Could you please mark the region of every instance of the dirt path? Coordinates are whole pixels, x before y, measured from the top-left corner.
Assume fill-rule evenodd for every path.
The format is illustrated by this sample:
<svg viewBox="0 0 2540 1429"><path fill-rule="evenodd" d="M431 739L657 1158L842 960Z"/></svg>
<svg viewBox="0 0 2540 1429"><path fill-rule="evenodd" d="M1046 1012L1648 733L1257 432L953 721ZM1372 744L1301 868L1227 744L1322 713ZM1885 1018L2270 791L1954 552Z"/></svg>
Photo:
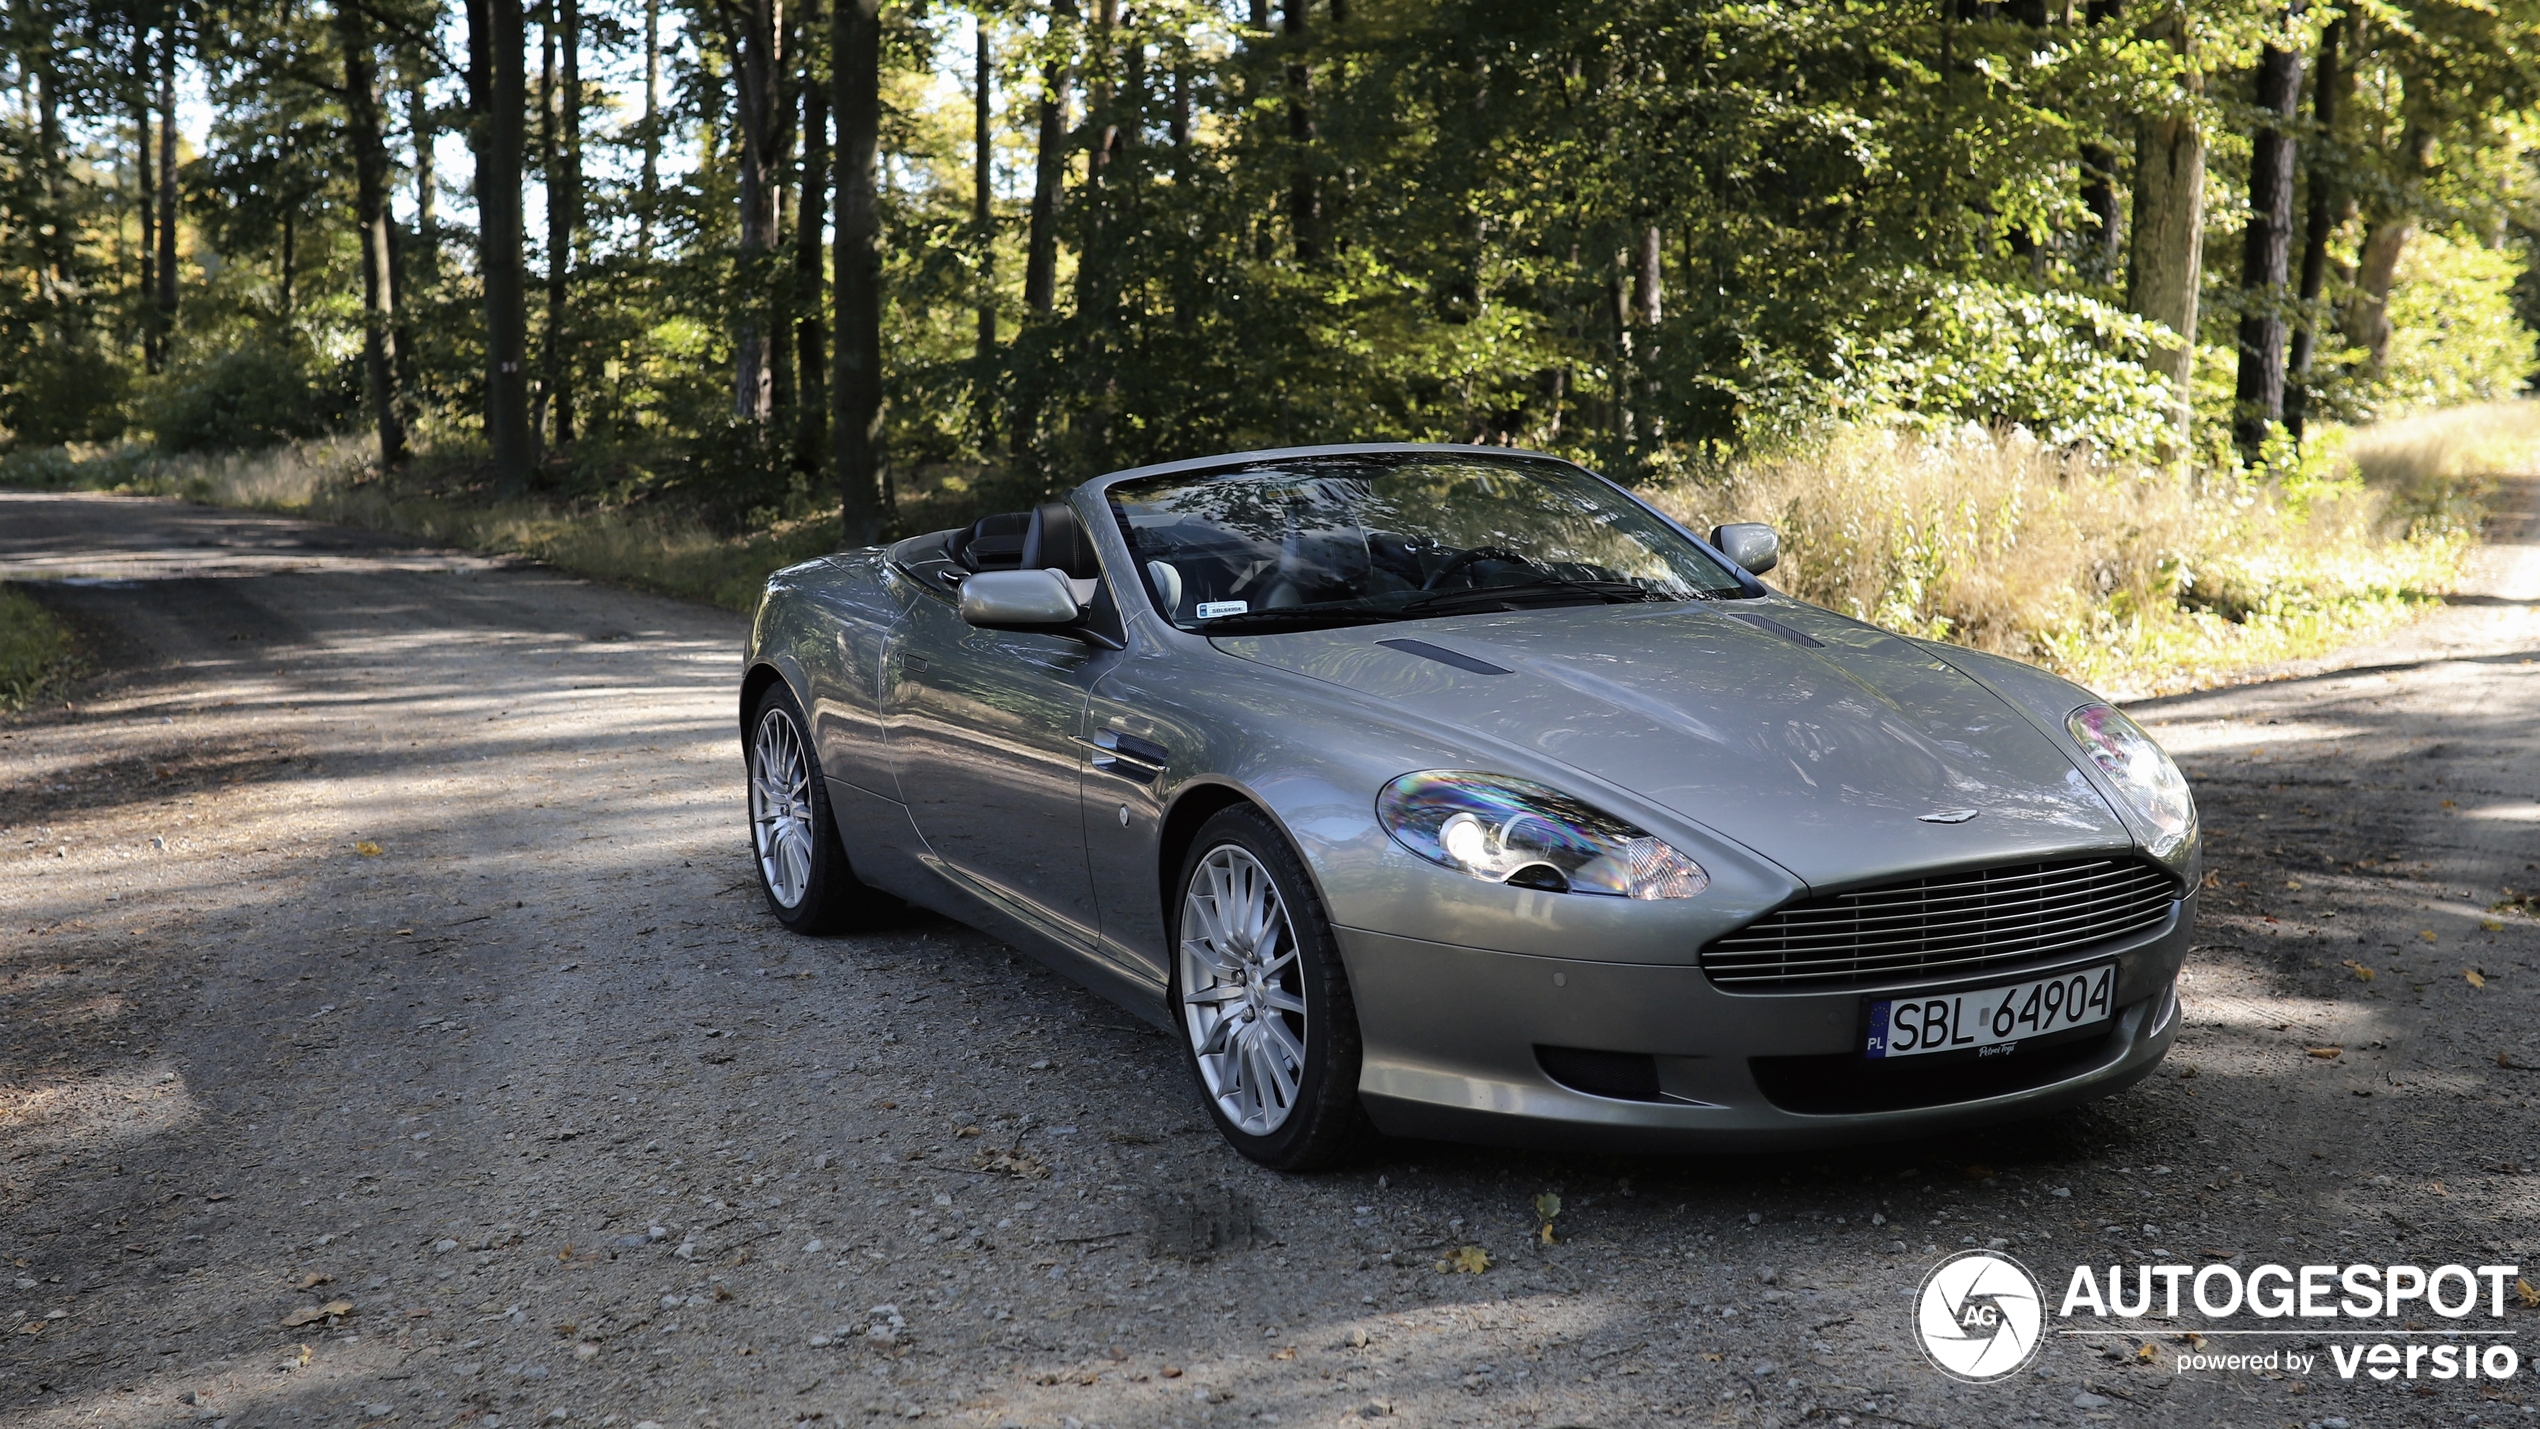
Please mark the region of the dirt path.
<svg viewBox="0 0 2540 1429"><path fill-rule="evenodd" d="M2073 1263L2153 1256L2540 1264L2532 1229L2540 1185L2540 921L2487 906L2540 880L2540 534L2505 531L2474 594L2344 672L2162 702L2144 711L2197 777L2217 857L2180 1054L2153 1082L2054 1124L1840 1155L1707 1161L1529 1156L1406 1143L1358 1172L1302 1181L1255 1172L1208 1132L1169 1044L991 940L939 921L825 943L785 937L760 910L740 842L736 617L340 529L148 500L0 493L0 578L25 581L92 636L108 674L75 703L0 725L0 1263L0 1418L35 1429L132 1424L720 1427L920 1417L976 1426L1799 1423L2451 1423L2540 1403L2530 1372L2493 1390L2173 1371L2174 1342L2060 1340L2020 1383L1960 1389L1913 1349L1910 1294L1939 1251L1998 1240L2059 1284ZM1559 1192L1558 1245L1537 1242L1536 1195ZM1437 1269L1461 1245L1492 1256L1484 1275Z"/></svg>

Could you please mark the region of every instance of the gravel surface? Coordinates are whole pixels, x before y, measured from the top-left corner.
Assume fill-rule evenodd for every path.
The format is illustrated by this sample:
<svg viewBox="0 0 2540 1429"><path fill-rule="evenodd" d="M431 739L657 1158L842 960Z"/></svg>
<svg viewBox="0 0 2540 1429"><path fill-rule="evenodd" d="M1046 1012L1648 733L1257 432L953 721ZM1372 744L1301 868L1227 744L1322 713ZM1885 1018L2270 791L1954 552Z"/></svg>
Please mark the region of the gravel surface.
<svg viewBox="0 0 2540 1429"><path fill-rule="evenodd" d="M2260 684L2138 707L2197 780L2214 853L2179 1050L2156 1078L2083 1112L1981 1135L1777 1158L1591 1158L1396 1143L1353 1172L1287 1180L1241 1162L1210 1131L1170 1043L992 939L935 919L825 942L786 936L762 910L744 852L734 695L739 617L342 529L150 500L0 493L0 578L25 581L88 636L104 674L75 701L0 724L0 1262L0 1420L33 1428L182 1422L675 1428L910 1418L1004 1425L2313 1424L2536 1423L2533 1369L2500 1384L2342 1382L2328 1369L2181 1373L2184 1322L2052 1341L2033 1372L2005 1385L1958 1387L1926 1365L1908 1313L1917 1284L1945 1251L1995 1244L2061 1285L2077 1261L2517 1262L2539 1281L2540 917L2502 903L2540 885L2540 534L2502 526L2471 593L2394 640Z"/></svg>

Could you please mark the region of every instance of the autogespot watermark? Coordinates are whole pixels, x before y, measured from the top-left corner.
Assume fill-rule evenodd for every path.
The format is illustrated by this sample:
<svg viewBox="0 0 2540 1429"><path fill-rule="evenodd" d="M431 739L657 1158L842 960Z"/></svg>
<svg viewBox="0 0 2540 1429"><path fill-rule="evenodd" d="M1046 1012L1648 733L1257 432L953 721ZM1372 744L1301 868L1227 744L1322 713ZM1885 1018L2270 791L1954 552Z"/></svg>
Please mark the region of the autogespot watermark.
<svg viewBox="0 0 2540 1429"><path fill-rule="evenodd" d="M2515 1379L2523 1369L2513 1330L2502 1327L2509 1299L2538 1300L2515 1265L2257 1265L2244 1272L2232 1264L2148 1264L2075 1267L2050 1317L2040 1283L2019 1262L1996 1251L1967 1251L1942 1260L1925 1278L1916 1303L1917 1332L1926 1353L1943 1374L1974 1384L2002 1380L2032 1363L2047 1338L2111 1336L2149 1342L2154 1335L2182 1336L2189 1344L2173 1354L2176 1372L2329 1373L2346 1380L2494 1381ZM2427 1314L2448 1324L2422 1328ZM2107 1321L2138 1321L2120 1329Z"/></svg>

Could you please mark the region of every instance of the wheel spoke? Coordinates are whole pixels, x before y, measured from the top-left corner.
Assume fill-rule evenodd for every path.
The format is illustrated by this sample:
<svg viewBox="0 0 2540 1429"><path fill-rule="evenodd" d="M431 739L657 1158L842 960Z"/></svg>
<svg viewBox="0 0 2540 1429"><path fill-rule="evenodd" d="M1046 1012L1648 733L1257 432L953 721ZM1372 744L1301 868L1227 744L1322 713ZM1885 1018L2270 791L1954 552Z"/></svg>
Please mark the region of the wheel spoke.
<svg viewBox="0 0 2540 1429"><path fill-rule="evenodd" d="M1176 970L1184 1028L1203 1087L1225 1121L1247 1136L1269 1135L1283 1125L1297 1103L1310 1039L1310 1012L1296 984L1303 971L1299 945L1277 882L1266 865L1240 844L1226 843L1202 856L1184 890Z"/></svg>

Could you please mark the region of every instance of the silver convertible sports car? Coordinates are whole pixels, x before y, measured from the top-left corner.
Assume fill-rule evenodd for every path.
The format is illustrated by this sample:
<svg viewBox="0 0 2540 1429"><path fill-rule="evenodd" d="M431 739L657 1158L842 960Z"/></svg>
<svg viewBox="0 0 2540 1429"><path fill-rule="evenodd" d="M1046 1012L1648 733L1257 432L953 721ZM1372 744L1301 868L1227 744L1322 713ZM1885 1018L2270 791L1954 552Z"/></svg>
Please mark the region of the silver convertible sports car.
<svg viewBox="0 0 2540 1429"><path fill-rule="evenodd" d="M1104 475L1037 509L797 565L769 578L750 642L740 705L756 859L774 915L805 933L852 928L904 900L994 932L1172 1032L1223 1135L1251 1159L1286 1170L1331 1163L1371 1133L1625 1149L1773 1148L1901 1136L2067 1108L2145 1077L2171 1045L2200 869L2196 809L2177 767L2129 718L2081 688L2016 661L1895 635L1765 587L1779 540L1763 525L1719 526L1703 541L1618 486L1560 459L1474 447L1373 445L1261 451Z"/></svg>

